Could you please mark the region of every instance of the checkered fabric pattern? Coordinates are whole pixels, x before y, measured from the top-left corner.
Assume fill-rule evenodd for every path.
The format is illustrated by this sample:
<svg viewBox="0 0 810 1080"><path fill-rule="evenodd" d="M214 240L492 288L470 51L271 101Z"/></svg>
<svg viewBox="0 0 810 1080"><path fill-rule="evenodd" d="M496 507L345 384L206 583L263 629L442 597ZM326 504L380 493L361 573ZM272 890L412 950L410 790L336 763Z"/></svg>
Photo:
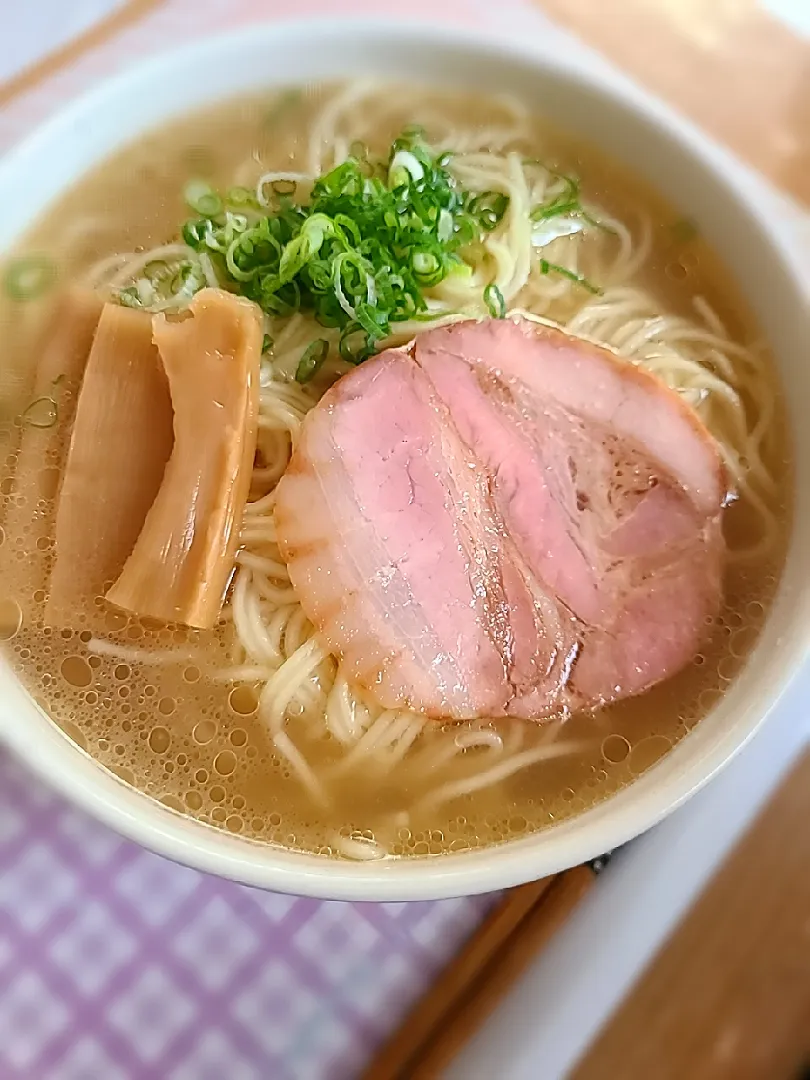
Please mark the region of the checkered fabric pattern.
<svg viewBox="0 0 810 1080"><path fill-rule="evenodd" d="M432 903L347 904L276 895L219 880L169 862L122 839L63 802L10 757L0 755L0 1080L350 1080L487 911L493 898L469 898Z"/></svg>

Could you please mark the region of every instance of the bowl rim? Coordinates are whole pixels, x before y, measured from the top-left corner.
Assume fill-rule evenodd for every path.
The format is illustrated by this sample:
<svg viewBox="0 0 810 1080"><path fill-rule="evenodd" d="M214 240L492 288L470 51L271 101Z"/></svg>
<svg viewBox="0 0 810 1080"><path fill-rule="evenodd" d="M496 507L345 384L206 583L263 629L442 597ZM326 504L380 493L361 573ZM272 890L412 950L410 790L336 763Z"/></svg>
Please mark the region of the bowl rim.
<svg viewBox="0 0 810 1080"><path fill-rule="evenodd" d="M792 644L770 699L739 730L677 778L647 790L641 826L632 805L600 825L569 836L566 822L515 842L435 859L419 858L358 863L305 854L238 837L190 819L131 788L84 753L49 719L41 737L31 743L9 714L38 708L18 683L0 696L0 746L4 742L53 788L127 838L170 859L247 884L300 895L343 900L425 900L500 889L589 860L619 846L652 826L694 794L749 741L799 670L807 650L807 643ZM321 40L349 35L370 41L395 39L403 52L428 42L456 52L535 67L563 83L576 83L611 100L620 109L662 129L682 155L702 166L758 229L799 291L803 273L797 254L770 223L728 166L735 159L685 118L617 72L613 77L598 64L592 70L536 41L430 22L387 19L331 18L260 23L161 52L104 81L64 107L0 160L0 178L26 169L26 161L90 123L109 97L147 83L157 83L174 66L203 65L245 47L255 49L257 38L279 48L285 41L298 42L315 32ZM587 819L591 810L572 820Z"/></svg>

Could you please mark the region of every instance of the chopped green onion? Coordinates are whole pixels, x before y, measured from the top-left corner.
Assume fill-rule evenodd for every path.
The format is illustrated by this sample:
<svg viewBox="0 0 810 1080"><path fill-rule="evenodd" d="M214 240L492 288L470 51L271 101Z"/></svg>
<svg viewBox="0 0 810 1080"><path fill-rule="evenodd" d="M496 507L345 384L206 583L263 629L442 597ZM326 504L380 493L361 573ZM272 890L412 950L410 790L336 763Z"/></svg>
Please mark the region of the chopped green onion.
<svg viewBox="0 0 810 1080"><path fill-rule="evenodd" d="M269 207L260 206L249 188L229 188L223 200L206 184L191 192L197 215L181 228L184 243L209 261L221 285L256 302L269 317L285 317L299 311L309 314L322 326L336 330L337 352L347 362L360 363L375 352L403 321L429 322L435 318L428 292L447 279L457 279L470 287L489 233L498 227L509 210L509 195L499 191L468 192L448 169L453 152L437 152L428 145L420 128L409 128L393 141L385 158L369 161L366 146L352 143L349 157L307 185L307 196L294 201L292 181L271 181L275 197ZM580 213L578 182L564 176L552 203L536 209L534 228L549 233L561 228L548 217L562 221L566 204L570 213ZM133 286L120 292L121 302L147 308L165 297L167 282L160 274L153 282L143 275ZM298 365L302 379L310 378L321 362L322 338L308 348ZM484 289L484 303L494 317L504 317L507 302L494 284ZM173 296L197 287L195 273L177 268ZM544 272L568 273L585 288L594 289L587 281L550 263L541 263ZM240 207L251 207L250 215L233 212Z"/></svg>
<svg viewBox="0 0 810 1080"><path fill-rule="evenodd" d="M587 212L580 209L579 216L585 223L594 228L596 228L611 235L616 236L617 234L617 230L611 226L595 218Z"/></svg>
<svg viewBox="0 0 810 1080"><path fill-rule="evenodd" d="M490 313L493 318L501 319L505 317L506 311L506 303L502 293L496 284L492 283L484 289L484 301Z"/></svg>
<svg viewBox="0 0 810 1080"><path fill-rule="evenodd" d="M570 214L578 214L580 211L580 205L578 200L557 200L546 204L542 204L533 210L530 217L533 222L538 222L547 220L554 217Z"/></svg>
<svg viewBox="0 0 810 1080"><path fill-rule="evenodd" d="M58 405L54 398L46 395L33 400L24 411L21 418L22 422L39 429L45 429L53 427L58 419Z"/></svg>
<svg viewBox="0 0 810 1080"><path fill-rule="evenodd" d="M266 353L272 349L274 344L274 340L271 335L265 334L263 337L261 353Z"/></svg>
<svg viewBox="0 0 810 1080"><path fill-rule="evenodd" d="M118 300L124 306L132 308L141 308L144 306L139 293L135 286L129 286L118 291Z"/></svg>
<svg viewBox="0 0 810 1080"><path fill-rule="evenodd" d="M298 383L302 384L310 381L321 367L327 357L329 349L329 342L325 339L316 339L306 348L297 366L295 378Z"/></svg>
<svg viewBox="0 0 810 1080"><path fill-rule="evenodd" d="M408 150L398 150L393 157L389 169L389 188L394 189L407 184L423 180L425 174L423 166L414 153Z"/></svg>
<svg viewBox="0 0 810 1080"><path fill-rule="evenodd" d="M494 191L487 191L473 198L470 204L470 211L478 216L481 226L487 231L491 231L496 228L503 218L508 208L510 200L508 195Z"/></svg>
<svg viewBox="0 0 810 1080"><path fill-rule="evenodd" d="M205 181L197 180L191 180L184 189L184 199L189 206L199 214L207 218L213 218L220 214L223 208L222 200L216 191Z"/></svg>
<svg viewBox="0 0 810 1080"><path fill-rule="evenodd" d="M10 261L5 274L5 288L7 293L13 300L22 301L32 300L42 295L55 281L57 275L55 263L44 255L33 255L18 258Z"/></svg>
<svg viewBox="0 0 810 1080"><path fill-rule="evenodd" d="M550 262L544 259L540 259L540 269L542 274L555 273L568 279L584 288L590 293L594 295L601 295L603 290L593 284L584 276L573 271L558 264Z"/></svg>
<svg viewBox="0 0 810 1080"><path fill-rule="evenodd" d="M166 262L161 260L155 260L145 265L143 270L144 276L154 283L166 274L168 268Z"/></svg>
<svg viewBox="0 0 810 1080"><path fill-rule="evenodd" d="M226 205L239 207L250 206L256 206L257 204L255 191L241 186L236 186L227 190L224 201Z"/></svg>

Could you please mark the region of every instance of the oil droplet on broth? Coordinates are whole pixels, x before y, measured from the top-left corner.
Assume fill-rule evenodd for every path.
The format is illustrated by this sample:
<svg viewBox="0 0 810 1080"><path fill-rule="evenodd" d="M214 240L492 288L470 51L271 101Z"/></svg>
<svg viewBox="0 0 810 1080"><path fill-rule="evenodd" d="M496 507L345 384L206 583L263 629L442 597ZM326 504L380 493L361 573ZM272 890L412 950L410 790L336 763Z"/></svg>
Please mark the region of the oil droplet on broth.
<svg viewBox="0 0 810 1080"><path fill-rule="evenodd" d="M609 735L603 740L601 750L603 758L607 761L616 764L623 762L628 756L631 750L630 742L624 737L614 733Z"/></svg>
<svg viewBox="0 0 810 1080"><path fill-rule="evenodd" d="M239 715L250 715L254 713L258 706L258 698L256 692L248 686L240 686L235 688L230 692L228 700L230 708Z"/></svg>
<svg viewBox="0 0 810 1080"><path fill-rule="evenodd" d="M0 640L4 641L8 641L15 637L21 628L23 619L21 607L15 600L7 598L0 601Z"/></svg>
<svg viewBox="0 0 810 1080"><path fill-rule="evenodd" d="M232 751L226 750L219 753L215 758L213 764L214 769L219 775L224 776L230 775L236 767L237 762L235 754Z"/></svg>
<svg viewBox="0 0 810 1080"><path fill-rule="evenodd" d="M192 732L192 736L197 743L201 745L207 744L216 736L217 726L212 720L202 720L195 725Z"/></svg>
<svg viewBox="0 0 810 1080"><path fill-rule="evenodd" d="M148 741L151 749L158 754L163 754L168 750L171 740L170 734L166 728L162 727L154 727L150 733Z"/></svg>
<svg viewBox="0 0 810 1080"><path fill-rule="evenodd" d="M201 795L195 791L188 791L185 795L185 803L187 807L193 811L198 811L202 806L203 800Z"/></svg>
<svg viewBox="0 0 810 1080"><path fill-rule="evenodd" d="M159 802L168 807L181 813L185 812L185 808L179 798L171 794L167 794L160 797Z"/></svg>
<svg viewBox="0 0 810 1080"><path fill-rule="evenodd" d="M92 669L88 661L79 656L73 655L64 659L61 665L60 670L63 677L71 686L78 687L86 687L91 684L93 677Z"/></svg>
<svg viewBox="0 0 810 1080"><path fill-rule="evenodd" d="M632 748L628 757L628 763L631 773L638 775L644 772L661 759L672 747L671 740L665 736L659 735L652 735L643 739Z"/></svg>

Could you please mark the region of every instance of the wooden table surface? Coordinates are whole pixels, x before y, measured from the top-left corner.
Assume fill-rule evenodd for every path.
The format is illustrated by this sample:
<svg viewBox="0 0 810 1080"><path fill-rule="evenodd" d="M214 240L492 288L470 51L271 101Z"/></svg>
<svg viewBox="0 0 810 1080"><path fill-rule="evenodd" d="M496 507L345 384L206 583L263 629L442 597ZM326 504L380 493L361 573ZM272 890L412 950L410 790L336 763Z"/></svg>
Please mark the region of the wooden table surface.
<svg viewBox="0 0 810 1080"><path fill-rule="evenodd" d="M800 1080L810 1068L810 751L805 754L595 1042L569 1080Z"/></svg>
<svg viewBox="0 0 810 1080"><path fill-rule="evenodd" d="M798 765L587 1053L569 1080L799 1080L810 1067L810 752ZM685 113L779 187L810 205L810 38L798 35L752 0L534 0L543 11Z"/></svg>
<svg viewBox="0 0 810 1080"><path fill-rule="evenodd" d="M681 110L784 190L810 205L810 37L804 37L771 14L756 0L533 0L540 9ZM810 5L810 0L794 0L797 11Z"/></svg>

